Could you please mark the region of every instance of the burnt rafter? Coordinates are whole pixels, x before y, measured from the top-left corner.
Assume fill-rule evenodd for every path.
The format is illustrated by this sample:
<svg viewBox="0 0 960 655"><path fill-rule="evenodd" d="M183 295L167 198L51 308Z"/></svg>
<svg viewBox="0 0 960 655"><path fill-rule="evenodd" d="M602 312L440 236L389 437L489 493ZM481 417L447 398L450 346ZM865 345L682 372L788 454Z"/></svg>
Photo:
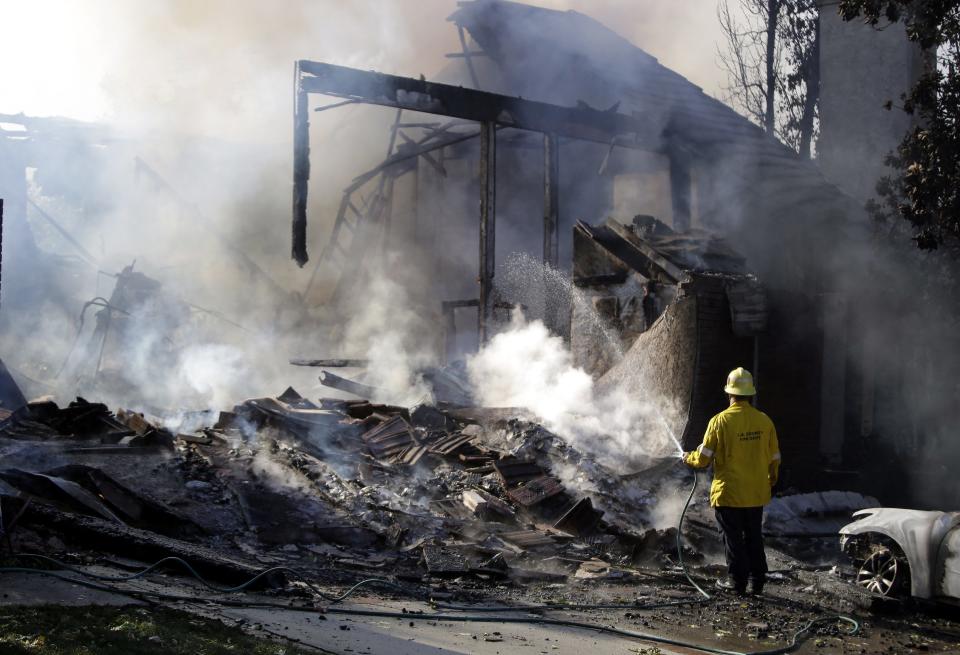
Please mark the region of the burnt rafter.
<svg viewBox="0 0 960 655"><path fill-rule="evenodd" d="M567 107L451 85L315 62L300 60L300 89L307 93L318 93L374 104L480 122L491 122L508 127L555 134L569 138L608 143L615 137L633 134L636 145L649 144L656 135L650 134L650 126L639 118L611 111L596 110L586 106Z"/></svg>
<svg viewBox="0 0 960 655"><path fill-rule="evenodd" d="M568 107L450 85L317 62L302 60L296 64L296 104L294 130L293 257L301 267L307 262L306 233L306 205L309 176L309 117L307 98L311 93L333 96L360 103L379 105L489 124L501 128L513 128L544 133L558 137L609 144L614 141L620 146L644 149L658 149L661 145L661 126L655 122L643 120L639 117L617 113L615 109L601 111L583 105ZM424 147L396 155L398 159L421 155ZM385 166L395 163L388 159Z"/></svg>

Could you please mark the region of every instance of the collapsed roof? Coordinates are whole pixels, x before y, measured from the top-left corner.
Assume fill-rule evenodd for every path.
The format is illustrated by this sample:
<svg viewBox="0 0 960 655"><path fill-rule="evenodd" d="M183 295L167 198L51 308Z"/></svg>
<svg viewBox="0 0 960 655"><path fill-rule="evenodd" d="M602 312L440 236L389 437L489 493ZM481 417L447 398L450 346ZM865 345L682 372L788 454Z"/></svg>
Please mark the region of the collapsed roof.
<svg viewBox="0 0 960 655"><path fill-rule="evenodd" d="M737 241L737 248L767 280L785 268L818 270L831 264L825 254L838 249L828 248L816 259L800 253L770 254L770 243L809 243L822 238L825 246L834 245L844 232L852 236L864 213L860 203L826 181L815 162L801 157L741 115L596 20L575 11L559 11L500 0L477 0L463 4L449 19L469 32L486 57L474 57L470 64L479 68L492 62L497 76L483 79L484 86L500 84L494 91L560 104L602 107L637 117L651 125L647 132L660 135L660 149L714 169L698 182L711 188L713 201L699 212L705 225L716 227ZM775 225L776 234L765 231ZM828 226L821 234L816 229Z"/></svg>

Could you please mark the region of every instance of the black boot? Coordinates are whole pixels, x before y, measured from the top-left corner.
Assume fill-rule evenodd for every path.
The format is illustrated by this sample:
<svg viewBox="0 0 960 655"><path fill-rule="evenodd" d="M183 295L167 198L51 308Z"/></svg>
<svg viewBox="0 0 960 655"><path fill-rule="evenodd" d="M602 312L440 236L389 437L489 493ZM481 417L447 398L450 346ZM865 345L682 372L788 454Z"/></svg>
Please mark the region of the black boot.
<svg viewBox="0 0 960 655"><path fill-rule="evenodd" d="M765 583L765 579L761 578L756 578L752 580L751 589L751 595L758 596L762 595Z"/></svg>
<svg viewBox="0 0 960 655"><path fill-rule="evenodd" d="M747 586L746 581L738 581L731 578L728 579L722 578L717 580L716 584L717 588L727 591L734 591L737 595L742 596L746 595L746 588Z"/></svg>

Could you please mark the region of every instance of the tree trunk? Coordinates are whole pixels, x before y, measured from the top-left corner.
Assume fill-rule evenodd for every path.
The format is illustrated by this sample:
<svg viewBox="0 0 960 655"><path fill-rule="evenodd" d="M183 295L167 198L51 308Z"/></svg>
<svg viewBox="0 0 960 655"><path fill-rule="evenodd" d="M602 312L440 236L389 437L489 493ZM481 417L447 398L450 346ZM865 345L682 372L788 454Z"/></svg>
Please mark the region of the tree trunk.
<svg viewBox="0 0 960 655"><path fill-rule="evenodd" d="M776 48L778 16L782 0L767 0L766 68L766 101L764 121L765 130L770 134L774 134L775 124L775 100L776 78Z"/></svg>
<svg viewBox="0 0 960 655"><path fill-rule="evenodd" d="M818 17L816 21L814 36L809 56L805 78L805 86L806 94L804 100L803 110L799 126L800 134L799 153L802 157L811 158L811 145L813 136L815 112L820 92L820 22Z"/></svg>

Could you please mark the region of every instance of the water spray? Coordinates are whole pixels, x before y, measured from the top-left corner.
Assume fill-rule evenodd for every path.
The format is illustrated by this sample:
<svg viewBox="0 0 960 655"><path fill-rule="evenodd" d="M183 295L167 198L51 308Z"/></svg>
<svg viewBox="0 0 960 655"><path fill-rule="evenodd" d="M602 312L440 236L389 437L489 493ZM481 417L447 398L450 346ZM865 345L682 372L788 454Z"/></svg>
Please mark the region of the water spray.
<svg viewBox="0 0 960 655"><path fill-rule="evenodd" d="M678 451L678 455L682 458L684 454L684 451L682 446L678 439L671 433L668 433L672 441L676 444Z"/></svg>
<svg viewBox="0 0 960 655"><path fill-rule="evenodd" d="M677 448L678 456L682 459L684 455L684 450L681 443L673 433L666 421L663 415L659 410L655 408L654 412L658 421L666 434L674 443Z"/></svg>

